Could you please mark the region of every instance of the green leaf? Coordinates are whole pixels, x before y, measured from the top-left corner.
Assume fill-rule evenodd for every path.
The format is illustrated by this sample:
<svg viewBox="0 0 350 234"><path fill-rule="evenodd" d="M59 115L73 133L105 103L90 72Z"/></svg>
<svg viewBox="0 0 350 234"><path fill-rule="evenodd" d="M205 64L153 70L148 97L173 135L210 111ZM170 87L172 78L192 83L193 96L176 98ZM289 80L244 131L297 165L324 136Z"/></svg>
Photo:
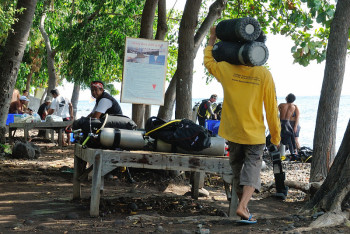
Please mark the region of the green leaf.
<svg viewBox="0 0 350 234"><path fill-rule="evenodd" d="M316 20L317 23L325 23L327 15L327 13L325 12L320 13L317 17Z"/></svg>

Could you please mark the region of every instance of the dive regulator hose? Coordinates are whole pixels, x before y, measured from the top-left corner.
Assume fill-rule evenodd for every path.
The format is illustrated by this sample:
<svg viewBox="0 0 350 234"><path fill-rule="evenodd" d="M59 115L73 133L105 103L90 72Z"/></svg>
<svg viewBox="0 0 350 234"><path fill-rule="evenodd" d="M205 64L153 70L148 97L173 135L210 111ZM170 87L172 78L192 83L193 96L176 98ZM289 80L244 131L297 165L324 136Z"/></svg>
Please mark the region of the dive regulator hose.
<svg viewBox="0 0 350 234"><path fill-rule="evenodd" d="M103 124L100 129L97 130L95 134L97 134L102 130L103 130L104 127L106 123L108 118L108 114L107 113ZM85 148L86 148L86 144L90 138L90 137L92 133L91 131L90 133L87 137L82 144L82 147ZM90 118L90 124L91 122L91 116Z"/></svg>

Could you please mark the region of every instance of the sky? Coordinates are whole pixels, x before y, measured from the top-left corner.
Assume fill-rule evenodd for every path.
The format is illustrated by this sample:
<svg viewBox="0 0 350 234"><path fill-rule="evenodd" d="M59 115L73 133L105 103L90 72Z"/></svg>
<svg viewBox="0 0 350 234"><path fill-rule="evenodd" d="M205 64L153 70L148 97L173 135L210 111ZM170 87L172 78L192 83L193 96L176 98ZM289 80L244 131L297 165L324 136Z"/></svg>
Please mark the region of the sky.
<svg viewBox="0 0 350 234"><path fill-rule="evenodd" d="M269 57L267 64L274 79L276 88L276 93L278 97L283 97L290 93L293 93L297 96L319 96L321 91L325 65L325 62L318 64L314 61L312 62L306 67L297 64L293 64L293 59L291 51L293 44L292 40L284 36L268 34L266 44L269 50ZM219 97L223 98L223 93L221 85L215 79L208 85L206 85L203 62L203 52L204 48L200 48L195 59L192 95L193 98L208 98L211 94L216 93ZM342 92L342 95L350 95L350 57L347 55L346 67ZM80 100L89 100L91 95L89 90L85 90L80 92ZM73 89L73 84L64 83L64 89L69 99ZM178 9L183 10L186 0L177 0L175 7ZM175 1L173 0L167 0L167 6L169 9L174 5ZM115 87L120 90L120 84L115 84Z"/></svg>

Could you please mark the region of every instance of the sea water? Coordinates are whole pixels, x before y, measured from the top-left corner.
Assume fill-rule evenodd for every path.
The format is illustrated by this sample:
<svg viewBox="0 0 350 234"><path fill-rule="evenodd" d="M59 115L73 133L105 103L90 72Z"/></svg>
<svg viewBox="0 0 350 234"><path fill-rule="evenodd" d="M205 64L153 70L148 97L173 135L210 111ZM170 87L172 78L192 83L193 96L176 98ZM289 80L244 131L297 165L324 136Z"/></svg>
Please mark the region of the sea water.
<svg viewBox="0 0 350 234"><path fill-rule="evenodd" d="M316 120L319 98L318 96L298 96L295 102L294 102L298 107L300 111L300 125L301 127L299 139L301 146L313 147L313 142ZM338 149L340 145L344 135L350 116L350 96L342 96L340 100L340 104L338 116L337 128L336 149ZM78 110L77 117L86 116L91 112L95 104L95 101L78 101ZM132 107L132 103L120 103L122 110L124 115L131 117ZM153 105L151 109L151 115L156 116L158 112L159 106ZM285 103L285 97L278 97L278 103ZM196 102L200 102L203 98L197 98L192 101L193 107ZM219 98L216 102L221 102L223 98ZM174 113L173 116L174 119Z"/></svg>

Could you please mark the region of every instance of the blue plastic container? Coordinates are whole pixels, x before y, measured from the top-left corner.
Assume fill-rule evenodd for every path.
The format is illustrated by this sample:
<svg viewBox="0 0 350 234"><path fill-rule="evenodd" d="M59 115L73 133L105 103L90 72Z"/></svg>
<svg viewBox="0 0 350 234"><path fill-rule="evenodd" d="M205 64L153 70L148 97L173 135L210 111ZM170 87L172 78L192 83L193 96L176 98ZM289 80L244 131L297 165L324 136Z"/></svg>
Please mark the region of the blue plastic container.
<svg viewBox="0 0 350 234"><path fill-rule="evenodd" d="M10 125L9 124L14 122L14 116L20 116L20 114L8 114L6 122L6 125Z"/></svg>
<svg viewBox="0 0 350 234"><path fill-rule="evenodd" d="M70 142L73 143L75 142L74 133L71 133L70 136Z"/></svg>
<svg viewBox="0 0 350 234"><path fill-rule="evenodd" d="M218 120L206 120L205 125L208 130L212 131L212 135L215 136L219 135L218 134L219 127L220 125L220 121Z"/></svg>

